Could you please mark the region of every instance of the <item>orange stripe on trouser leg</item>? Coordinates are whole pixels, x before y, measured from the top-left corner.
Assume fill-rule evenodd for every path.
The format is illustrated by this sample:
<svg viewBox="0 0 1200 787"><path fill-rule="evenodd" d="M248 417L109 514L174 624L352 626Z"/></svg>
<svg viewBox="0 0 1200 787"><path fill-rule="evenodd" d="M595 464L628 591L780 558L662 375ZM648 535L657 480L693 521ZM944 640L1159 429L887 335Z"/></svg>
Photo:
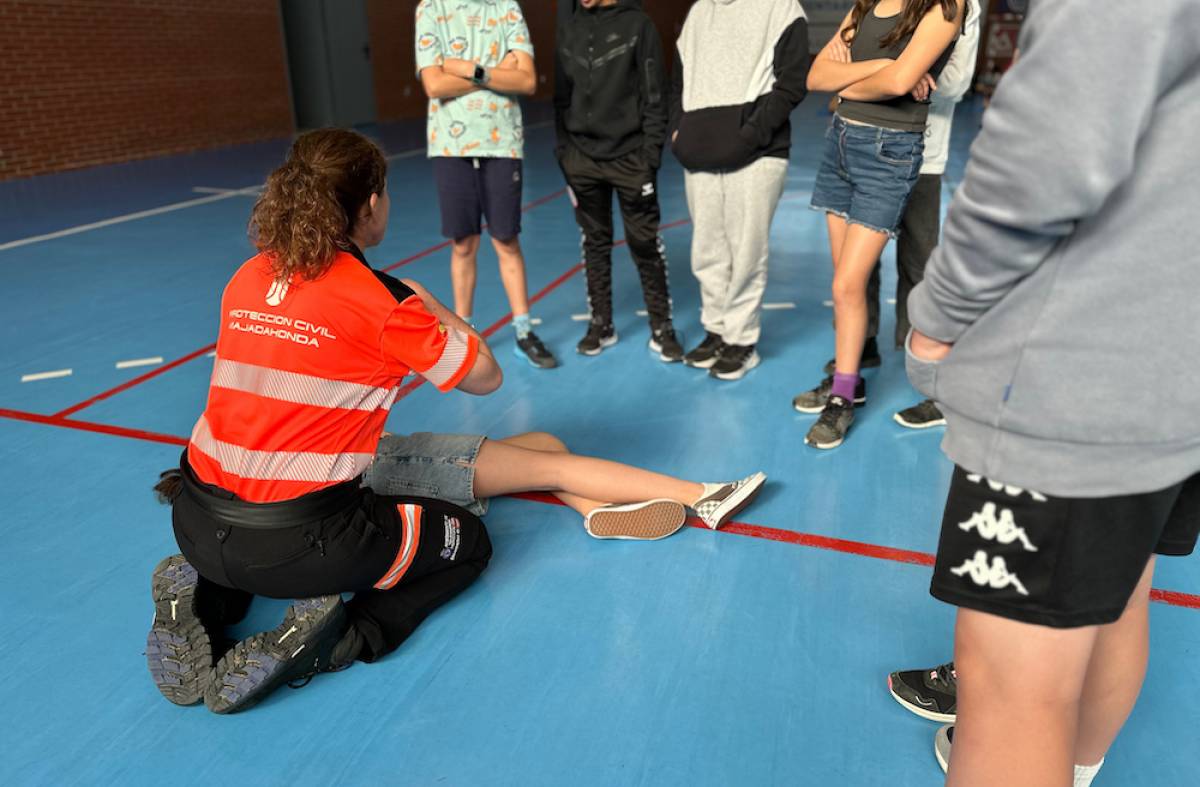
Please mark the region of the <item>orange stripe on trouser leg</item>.
<svg viewBox="0 0 1200 787"><path fill-rule="evenodd" d="M375 589L386 590L395 586L404 575L411 565L416 555L420 537L420 528L423 510L421 506L413 504L398 504L397 509L404 526L403 537L395 559L392 565L382 578L374 585Z"/></svg>

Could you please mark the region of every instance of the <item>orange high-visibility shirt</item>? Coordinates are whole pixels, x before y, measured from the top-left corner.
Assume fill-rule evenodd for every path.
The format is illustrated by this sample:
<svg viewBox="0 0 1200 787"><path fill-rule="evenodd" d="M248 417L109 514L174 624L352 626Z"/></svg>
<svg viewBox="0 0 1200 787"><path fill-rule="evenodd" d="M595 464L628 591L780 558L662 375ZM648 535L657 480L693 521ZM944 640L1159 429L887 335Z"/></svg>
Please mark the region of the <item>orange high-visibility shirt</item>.
<svg viewBox="0 0 1200 787"><path fill-rule="evenodd" d="M444 392L455 388L472 368L478 352L478 338L443 325L408 287L389 275L372 270L358 251L339 253L329 271L315 280L276 281L262 253L245 262L225 288L221 305L221 323L206 409L194 428L188 448L188 461L199 479L227 490L244 500L259 503L285 501L359 476L370 464L402 378L416 371Z"/></svg>

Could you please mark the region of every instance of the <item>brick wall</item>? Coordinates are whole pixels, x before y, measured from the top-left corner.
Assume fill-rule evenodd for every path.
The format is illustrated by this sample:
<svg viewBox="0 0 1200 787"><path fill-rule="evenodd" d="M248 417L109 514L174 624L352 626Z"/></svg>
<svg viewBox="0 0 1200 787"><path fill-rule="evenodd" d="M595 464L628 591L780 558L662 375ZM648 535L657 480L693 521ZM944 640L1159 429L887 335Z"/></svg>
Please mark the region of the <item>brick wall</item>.
<svg viewBox="0 0 1200 787"><path fill-rule="evenodd" d="M0 0L0 180L48 172L289 135L293 128L280 21L277 0Z"/></svg>

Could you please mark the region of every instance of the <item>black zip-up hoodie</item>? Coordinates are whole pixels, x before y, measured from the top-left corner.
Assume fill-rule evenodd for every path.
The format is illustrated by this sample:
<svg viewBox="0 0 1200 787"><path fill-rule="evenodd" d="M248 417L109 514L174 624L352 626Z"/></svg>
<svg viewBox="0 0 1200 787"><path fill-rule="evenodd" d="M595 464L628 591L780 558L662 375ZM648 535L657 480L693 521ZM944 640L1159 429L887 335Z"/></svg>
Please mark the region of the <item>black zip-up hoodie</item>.
<svg viewBox="0 0 1200 787"><path fill-rule="evenodd" d="M580 6L558 31L554 104L559 152L572 143L587 156L599 161L614 160L639 149L650 167L658 168L666 135L668 107L662 49L657 29L641 8L641 0L619 0L615 6L585 9Z"/></svg>

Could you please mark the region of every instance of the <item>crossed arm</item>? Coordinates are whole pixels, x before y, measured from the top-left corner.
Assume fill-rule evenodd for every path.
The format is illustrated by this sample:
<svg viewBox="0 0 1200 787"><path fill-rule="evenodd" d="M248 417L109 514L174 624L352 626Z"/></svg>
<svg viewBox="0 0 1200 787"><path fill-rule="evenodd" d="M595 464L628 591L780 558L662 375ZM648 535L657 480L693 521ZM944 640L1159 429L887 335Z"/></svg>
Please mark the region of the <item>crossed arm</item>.
<svg viewBox="0 0 1200 787"><path fill-rule="evenodd" d="M472 61L453 58L447 58L442 64L423 68L420 73L422 85L428 97L432 99L450 99L469 94L482 88L471 81L476 64ZM485 88L498 93L514 95L531 95L536 91L537 81L534 59L526 52L513 50L508 53L498 66L490 69L490 78Z"/></svg>

